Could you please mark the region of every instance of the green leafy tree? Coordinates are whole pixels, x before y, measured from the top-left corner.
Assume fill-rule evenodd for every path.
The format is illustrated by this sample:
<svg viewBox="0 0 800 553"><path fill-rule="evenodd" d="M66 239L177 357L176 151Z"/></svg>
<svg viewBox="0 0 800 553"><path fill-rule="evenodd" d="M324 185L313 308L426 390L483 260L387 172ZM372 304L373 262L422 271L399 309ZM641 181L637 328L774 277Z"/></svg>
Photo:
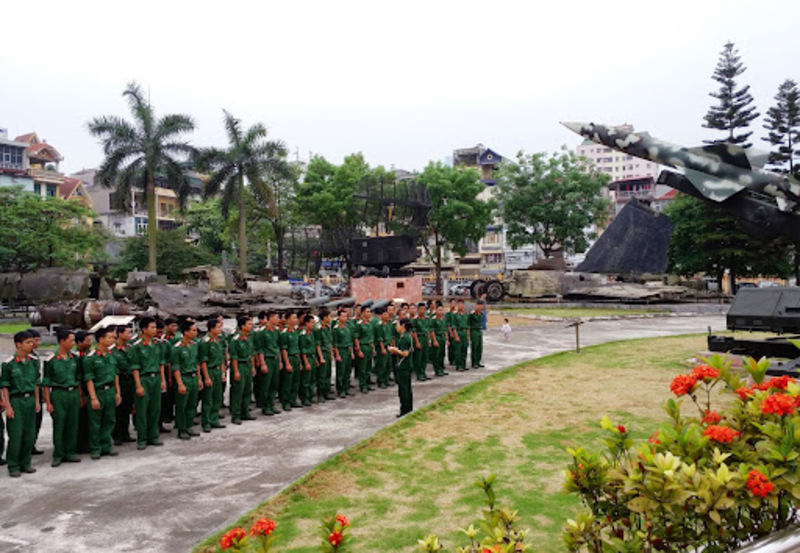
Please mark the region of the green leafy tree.
<svg viewBox="0 0 800 553"><path fill-rule="evenodd" d="M137 83L131 82L123 93L128 102L133 118L133 123L116 116L103 116L95 118L88 123L90 133L101 140L105 159L97 174L97 182L103 186L116 188L120 209L129 210L132 190L139 189L144 191L148 215L148 235L149 253L147 266L152 272L157 272L156 239L157 234L156 201L155 190L157 177L164 177L168 186L175 190L182 206L189 192L189 185L179 160L194 153L194 148L181 137L194 130L194 122L188 115L172 114L157 118L154 108Z"/></svg>
<svg viewBox="0 0 800 553"><path fill-rule="evenodd" d="M434 260L437 292L441 294L441 271L443 250L446 248L462 256L467 254L467 240L478 241L485 235L487 226L491 223L495 202L491 200L483 200L479 196L487 187L481 182L479 173L472 169L449 167L438 162L428 164L419 177L419 183L426 186L431 206L427 227L423 229L422 244L430 258Z"/></svg>
<svg viewBox="0 0 800 553"><path fill-rule="evenodd" d="M711 107L705 116L703 127L723 131L727 135L724 139L707 140L708 145L726 142L739 145L746 148L751 145L748 140L753 131L746 131L752 121L758 118L759 114L753 105L753 98L749 91L749 85L738 87L737 78L743 74L746 69L741 61L738 51L732 42L728 42L724 46L712 78L720 85L718 91L709 93L712 97L718 100L718 104Z"/></svg>
<svg viewBox="0 0 800 553"><path fill-rule="evenodd" d="M763 139L771 144L774 149L770 152L769 163L780 170L788 173L800 179L800 165L795 165L795 160L800 154L797 145L800 140L800 91L796 82L788 78L781 84L775 97L775 105L767 110L764 127L770 132Z"/></svg>
<svg viewBox="0 0 800 553"><path fill-rule="evenodd" d="M226 219L222 215L219 198L214 198L201 202L196 202L187 207L184 215L186 230L192 235L197 237L198 246L216 254L220 254L224 251L228 251L231 242L229 229L230 223L230 218Z"/></svg>
<svg viewBox="0 0 800 553"><path fill-rule="evenodd" d="M609 214L609 204L602 196L602 190L609 181L610 177L593 169L588 161L564 147L556 154L538 153L527 155L519 151L516 163L503 163L498 174L498 199L500 203L500 214L506 226L506 235L512 247L517 248L527 244L536 244L548 258L557 245L578 252L584 252L588 245L586 228L593 224L603 222Z"/></svg>
<svg viewBox="0 0 800 553"><path fill-rule="evenodd" d="M277 265L277 273L280 278L286 278L285 264L286 242L287 233L297 226L296 191L299 182L300 170L298 166L290 164L289 171L285 173L269 175L266 181L266 187L257 188L253 190L254 201L258 209L255 210L254 216L267 222L271 228L271 234L276 243Z"/></svg>
<svg viewBox="0 0 800 553"><path fill-rule="evenodd" d="M199 152L196 159L200 170L212 170L204 191L206 198L211 197L221 192L221 208L223 217L227 218L231 205L235 203L238 209L239 270L242 275L247 271L247 239L246 218L247 202L246 185L259 189L262 196L267 198L272 194L267 182L268 176L289 175L286 147L281 141L267 140L267 128L259 122L246 130L242 128L241 121L224 110L224 123L229 143L227 149L207 148Z"/></svg>
<svg viewBox="0 0 800 553"><path fill-rule="evenodd" d="M157 262L161 272L173 281L181 280L184 269L200 265L209 264L215 265L219 263L219 256L202 247L193 245L189 242L184 228L159 232L157 238ZM120 257L120 262L112 269L112 275L122 280L128 272L142 267L148 262L149 254L149 241L147 237L126 238Z"/></svg>
<svg viewBox="0 0 800 553"><path fill-rule="evenodd" d="M673 232L668 251L668 261L669 271L682 276L690 276L701 272L715 276L720 291L726 268L730 270L731 290L735 290L735 280L737 276L785 276L791 273L789 246L782 240L765 241L752 237L740 228L735 218L720 208L688 195L680 194L665 210L673 225Z"/></svg>
<svg viewBox="0 0 800 553"><path fill-rule="evenodd" d="M350 242L358 233L358 227L363 223L363 200L357 200L356 195L361 191L363 182L372 171L361 153L348 155L338 168L321 156L315 156L311 159L304 180L297 188L296 196L298 212L304 223L321 226L324 238L323 249L329 254L342 256L349 261Z"/></svg>
<svg viewBox="0 0 800 553"><path fill-rule="evenodd" d="M103 257L107 236L88 222L96 214L80 202L55 198L43 199L38 195L27 192L18 187L0 187L0 269L6 271L16 271L24 273L47 267L61 266L71 268L82 267Z"/></svg>

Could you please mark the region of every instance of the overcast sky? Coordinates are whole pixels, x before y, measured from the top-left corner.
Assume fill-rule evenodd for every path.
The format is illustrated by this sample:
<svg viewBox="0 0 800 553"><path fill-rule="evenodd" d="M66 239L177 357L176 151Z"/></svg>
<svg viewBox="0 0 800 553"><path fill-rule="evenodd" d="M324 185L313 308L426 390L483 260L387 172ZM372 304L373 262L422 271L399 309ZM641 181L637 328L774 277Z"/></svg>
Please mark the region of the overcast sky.
<svg viewBox="0 0 800 553"><path fill-rule="evenodd" d="M99 165L102 151L85 129L89 118L107 113L130 117L121 95L128 81L136 80L146 89L158 114L185 113L195 118L194 145L223 145L222 108L249 123L262 122L302 160L317 152L337 164L346 154L361 151L372 165L419 170L431 160L443 160L453 149L482 143L505 156L577 145L580 139L559 125L558 121L628 122L661 138L691 146L716 135L700 127L716 85L710 78L725 41L734 41L748 69L740 80L750 86L760 112L765 113L784 78L800 79L800 1L675 0L667 2L634 1L400 1L188 2L172 0L127 2L44 0L36 2L3 2L0 37L0 125L13 137L34 130L62 153L66 173ZM759 121L755 129L756 144L764 134Z"/></svg>

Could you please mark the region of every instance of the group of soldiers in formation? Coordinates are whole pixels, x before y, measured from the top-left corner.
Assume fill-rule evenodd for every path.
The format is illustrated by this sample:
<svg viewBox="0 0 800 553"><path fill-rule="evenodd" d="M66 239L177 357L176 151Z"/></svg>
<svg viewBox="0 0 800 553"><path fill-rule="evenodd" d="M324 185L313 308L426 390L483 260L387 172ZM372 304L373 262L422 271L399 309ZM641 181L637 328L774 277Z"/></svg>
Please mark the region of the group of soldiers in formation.
<svg viewBox="0 0 800 553"><path fill-rule="evenodd" d="M191 318L160 320L145 316L138 321L138 335L126 325L104 327L91 334L66 328L57 329L58 350L42 364L36 353L41 335L32 329L14 335L16 353L0 367L0 415L0 461L13 477L35 472L31 455L43 453L35 447L45 409L53 420L53 466L81 461L79 453L89 453L92 459L118 455L113 446L135 441L139 450L163 445L160 435L176 429L178 439L187 440L201 435L194 428L200 402L200 425L203 432L225 428L221 412L226 387L229 391L229 414L232 424L253 420L252 401L266 417L351 395L353 369L361 393L397 384L400 402L400 417L412 410L411 374L419 381L429 380L426 367L430 362L436 376L445 376L445 356L458 371L467 370L468 347L471 343L471 366L478 369L481 365L485 303L479 299L472 314L465 312L463 300L452 300L447 313L440 302L369 307L341 308L335 313L322 306L317 314L261 312L255 322L248 316L238 316L236 332L224 333L221 315L204 322L205 336L198 338L198 323ZM2 460L5 438L2 426L7 426L8 442L6 459ZM137 437L131 437L130 425L132 417Z"/></svg>

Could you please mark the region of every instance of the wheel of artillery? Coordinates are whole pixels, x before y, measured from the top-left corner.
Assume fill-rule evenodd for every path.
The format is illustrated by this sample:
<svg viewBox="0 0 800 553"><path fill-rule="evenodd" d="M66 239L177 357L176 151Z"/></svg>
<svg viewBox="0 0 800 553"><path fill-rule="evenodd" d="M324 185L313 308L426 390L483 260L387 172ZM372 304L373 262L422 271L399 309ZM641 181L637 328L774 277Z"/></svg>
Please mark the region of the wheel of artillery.
<svg viewBox="0 0 800 553"><path fill-rule="evenodd" d="M504 298L505 294L505 289L503 285L500 281L494 280L487 283L486 282L485 291L487 301L491 303L495 303L499 302Z"/></svg>
<svg viewBox="0 0 800 553"><path fill-rule="evenodd" d="M486 282L481 280L476 280L471 283L470 288L470 294L473 299L477 299L485 292Z"/></svg>

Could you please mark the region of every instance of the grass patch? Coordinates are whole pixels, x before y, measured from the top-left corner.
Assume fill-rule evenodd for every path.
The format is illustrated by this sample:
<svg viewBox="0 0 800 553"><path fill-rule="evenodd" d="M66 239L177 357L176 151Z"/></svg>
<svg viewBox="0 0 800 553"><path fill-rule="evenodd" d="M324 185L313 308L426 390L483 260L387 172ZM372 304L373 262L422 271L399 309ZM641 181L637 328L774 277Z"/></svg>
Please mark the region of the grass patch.
<svg viewBox="0 0 800 553"><path fill-rule="evenodd" d="M564 307L517 308L505 308L501 311L514 315L529 315L562 318L602 317L613 316L635 316L659 314L670 313L670 310L654 308L630 309L598 308Z"/></svg>
<svg viewBox="0 0 800 553"><path fill-rule="evenodd" d="M578 498L562 493L563 471L569 459L565 448L578 445L600 445L599 418L608 413L616 423L624 424L635 437L646 438L663 417L661 406L668 397L671 377L686 369L688 359L705 348L705 335L627 341L590 347L578 354L567 351L510 368L464 388L407 417L325 463L238 521L243 526L265 515L277 521L281 536L278 550L296 553L318 551L317 522L335 512L345 513L354 525L354 551L415 551L417 540L435 532L450 550L464 542L458 529L477 522L484 504L481 490L472 485L477 479L490 473L497 474L496 491L501 504L520 511L521 526L532 530L528 541L535 551L561 551L560 528L578 507ZM214 551L219 533L196 548L201 553Z"/></svg>
<svg viewBox="0 0 800 553"><path fill-rule="evenodd" d="M11 323L9 324L0 324L0 334L10 334L12 335L18 332L29 329L32 326L28 323Z"/></svg>

